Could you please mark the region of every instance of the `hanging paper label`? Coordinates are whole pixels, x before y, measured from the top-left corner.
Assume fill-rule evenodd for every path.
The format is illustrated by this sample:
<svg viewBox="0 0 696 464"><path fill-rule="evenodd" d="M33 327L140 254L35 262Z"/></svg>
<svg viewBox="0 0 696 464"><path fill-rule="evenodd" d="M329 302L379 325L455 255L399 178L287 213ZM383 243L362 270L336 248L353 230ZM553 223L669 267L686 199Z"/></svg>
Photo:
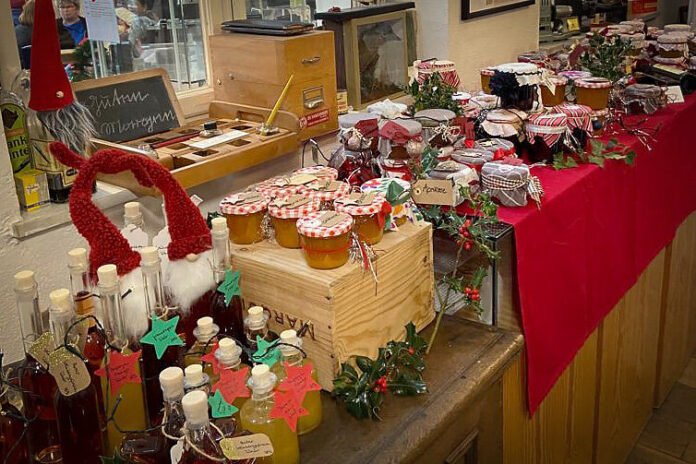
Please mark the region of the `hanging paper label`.
<svg viewBox="0 0 696 464"><path fill-rule="evenodd" d="M310 391L320 391L322 387L312 378L312 364L308 363L300 367L292 366L286 362L284 366L286 373L286 378L282 380L278 388L283 391L290 391L295 393L299 399L301 404L304 400L306 393Z"/></svg>
<svg viewBox="0 0 696 464"><path fill-rule="evenodd" d="M268 365L269 368L273 367L279 360L281 355L277 347L275 342L268 342L257 335L257 351L252 356L252 360L257 363L262 363Z"/></svg>
<svg viewBox="0 0 696 464"><path fill-rule="evenodd" d="M231 404L225 401L222 394L220 390L217 390L214 395L208 398L209 405L211 406L212 414L212 418L219 418L230 417L238 411L238 408Z"/></svg>
<svg viewBox="0 0 696 464"><path fill-rule="evenodd" d="M220 445L226 458L233 460L242 460L268 457L273 455L274 450L271 442L268 436L264 434L253 434L251 435L246 435L230 438L226 438L220 441Z"/></svg>
<svg viewBox="0 0 696 464"><path fill-rule="evenodd" d="M179 315L173 318L165 321L157 317L152 317L152 328L146 335L141 338L141 343L147 343L153 345L155 348L157 359L161 359L168 346L180 346L185 344L176 332L176 328L179 320Z"/></svg>
<svg viewBox="0 0 696 464"><path fill-rule="evenodd" d="M179 464L183 455L183 444L184 444L183 440L179 440L170 450L170 454L171 464Z"/></svg>
<svg viewBox="0 0 696 464"><path fill-rule="evenodd" d="M116 351L110 350L106 366L95 371L95 374L101 377L106 377L108 372L108 379L110 384L111 394L116 394L125 383L141 383L141 378L137 370L138 363L141 356L141 350L129 355L125 355Z"/></svg>
<svg viewBox="0 0 696 464"><path fill-rule="evenodd" d="M85 389L89 386L91 381L89 372L84 361L63 346L51 353L48 358L49 368L49 372L55 379L61 394L68 397L73 395Z"/></svg>
<svg viewBox="0 0 696 464"><path fill-rule="evenodd" d="M295 393L291 391L285 392L277 391L274 396L274 408L269 412L269 417L274 418L281 418L285 420L293 432L296 432L298 417L309 415L309 412L301 406L301 403Z"/></svg>
<svg viewBox="0 0 696 464"><path fill-rule="evenodd" d="M152 239L152 246L158 247L160 258L162 263L163 269L169 261L168 256L168 246L171 241L171 237L168 230L167 225Z"/></svg>
<svg viewBox="0 0 696 464"><path fill-rule="evenodd" d="M453 206L455 202L455 193L453 184L451 180L428 179L426 180L418 180L413 184L412 195L414 201L418 204L443 205Z"/></svg>
<svg viewBox="0 0 696 464"><path fill-rule="evenodd" d="M48 369L48 357L55 349L55 343L53 335L51 332L46 332L33 342L28 351L31 356L38 362L39 362L44 369Z"/></svg>
<svg viewBox="0 0 696 464"><path fill-rule="evenodd" d="M362 206L371 205L374 200L374 193L370 192L363 192L361 193L352 193L349 195L342 198L337 199L336 202L346 205L353 205Z"/></svg>
<svg viewBox="0 0 696 464"><path fill-rule="evenodd" d="M287 178L287 185L297 186L300 185L304 185L316 180L318 179L315 175L307 174L298 174Z"/></svg>
<svg viewBox="0 0 696 464"><path fill-rule="evenodd" d="M290 209L295 209L307 204L310 203L311 199L303 195L293 195L283 198L278 198L274 200L272 204L278 207Z"/></svg>
<svg viewBox="0 0 696 464"><path fill-rule="evenodd" d="M222 370L220 373L220 380L213 385L213 391L221 393L224 399L229 402L233 402L237 398L246 398L250 397L250 392L246 384L247 379L248 377L249 367L245 367L239 370Z"/></svg>
<svg viewBox="0 0 696 464"><path fill-rule="evenodd" d="M238 205L249 204L259 202L265 200L262 194L258 192L254 191L249 191L247 192L242 192L225 198L222 202L222 204L229 204Z"/></svg>
<svg viewBox="0 0 696 464"><path fill-rule="evenodd" d="M341 187L342 182L329 179L321 179L320 181L313 185L309 187L311 190L332 192L337 190Z"/></svg>
<svg viewBox="0 0 696 464"><path fill-rule="evenodd" d="M223 293L225 301L225 305L229 305L229 304L233 297L241 295L241 291L239 285L239 279L242 271L234 271L227 269L224 281L219 285L217 290Z"/></svg>
<svg viewBox="0 0 696 464"><path fill-rule="evenodd" d="M328 211L316 219L322 227L330 228L336 226L341 223L345 220L345 216L341 214L337 213L333 211Z"/></svg>

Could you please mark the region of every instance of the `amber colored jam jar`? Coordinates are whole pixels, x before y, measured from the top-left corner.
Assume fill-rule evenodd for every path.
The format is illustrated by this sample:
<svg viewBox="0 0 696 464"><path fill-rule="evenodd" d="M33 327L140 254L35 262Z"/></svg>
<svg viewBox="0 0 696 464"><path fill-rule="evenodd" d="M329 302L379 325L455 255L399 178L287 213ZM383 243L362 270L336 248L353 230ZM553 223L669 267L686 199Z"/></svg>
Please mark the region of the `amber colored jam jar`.
<svg viewBox="0 0 696 464"><path fill-rule="evenodd" d="M548 79L551 83L555 85L554 93L552 93L550 88L545 85L541 84L541 92L542 102L545 107L552 107L563 103L565 96L567 80L566 78L559 76L550 76Z"/></svg>
<svg viewBox="0 0 696 464"><path fill-rule="evenodd" d="M319 209L324 210L333 210L333 201L350 193L351 186L347 182L325 179L319 179L306 185L304 195L312 199L315 199L319 201L321 205Z"/></svg>
<svg viewBox="0 0 696 464"><path fill-rule="evenodd" d="M685 57L688 53L688 36L678 33L667 33L659 36L657 39L659 55L663 58L676 58Z"/></svg>
<svg viewBox="0 0 696 464"><path fill-rule="evenodd" d="M380 194L366 193L357 193L337 199L334 203L335 210L338 212L348 214L353 217L355 224L355 232L361 240L370 245L376 244L382 241L386 214L390 212L391 208L384 195Z"/></svg>
<svg viewBox="0 0 696 464"><path fill-rule="evenodd" d="M269 200L269 199L260 193L255 191L251 191L234 194L223 198L219 205L219 212L226 217L229 233L230 240L237 244L249 244L258 242L264 239L263 223Z"/></svg>
<svg viewBox="0 0 696 464"><path fill-rule="evenodd" d="M319 210L321 203L319 199L313 199L301 194L296 194L288 197L278 198L269 203L268 211L275 233L276 242L281 246L287 248L300 248L300 240L296 224L298 219Z"/></svg>
<svg viewBox="0 0 696 464"><path fill-rule="evenodd" d="M489 68L484 68L480 70L481 84L482 89L485 94L490 94L490 88L489 84L490 82L490 78L495 72L494 68L488 67Z"/></svg>
<svg viewBox="0 0 696 464"><path fill-rule="evenodd" d="M599 110L607 108L610 90L612 85L610 80L599 77L591 77L575 81L576 93L576 102L580 105L588 106L594 110Z"/></svg>
<svg viewBox="0 0 696 464"><path fill-rule="evenodd" d="M317 179L316 175L304 174L297 175L296 174L285 176L279 176L269 179L254 186L255 190L270 199L280 198L298 194L304 191L306 184Z"/></svg>
<svg viewBox="0 0 696 464"><path fill-rule="evenodd" d="M300 238L300 244L307 263L310 267L318 269L332 269L340 267L348 261L351 242L351 234L354 222L350 215L331 211L317 211L297 220L296 225Z"/></svg>
<svg viewBox="0 0 696 464"><path fill-rule="evenodd" d="M334 168L327 166L319 165L315 165L298 169L292 172L292 176L297 175L306 174L315 176L318 179L327 179L336 180L338 177L338 171Z"/></svg>

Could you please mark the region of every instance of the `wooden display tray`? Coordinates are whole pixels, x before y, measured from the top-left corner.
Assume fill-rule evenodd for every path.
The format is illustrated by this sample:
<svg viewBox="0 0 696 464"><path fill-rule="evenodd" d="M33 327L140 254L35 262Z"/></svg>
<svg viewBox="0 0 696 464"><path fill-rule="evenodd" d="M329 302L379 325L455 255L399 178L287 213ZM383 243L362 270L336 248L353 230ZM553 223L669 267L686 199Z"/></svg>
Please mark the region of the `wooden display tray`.
<svg viewBox="0 0 696 464"><path fill-rule="evenodd" d="M371 274L362 270L357 263L350 262L335 270L316 270L307 266L301 250L282 248L271 240L252 245L231 245L233 267L242 271L240 286L247 305L260 305L270 311L270 329L278 333L289 328L299 329L304 322L311 321L311 328L303 339L303 348L316 367L319 382L324 390L333 390L333 380L339 372L340 363L347 361L353 355L376 357L378 349L391 340L405 338L405 324L413 322L419 331L434 319L433 293L434 283L433 271L432 228L428 222L406 223L396 232L385 233L383 240L373 247L377 255L374 265L380 282L376 286Z"/></svg>

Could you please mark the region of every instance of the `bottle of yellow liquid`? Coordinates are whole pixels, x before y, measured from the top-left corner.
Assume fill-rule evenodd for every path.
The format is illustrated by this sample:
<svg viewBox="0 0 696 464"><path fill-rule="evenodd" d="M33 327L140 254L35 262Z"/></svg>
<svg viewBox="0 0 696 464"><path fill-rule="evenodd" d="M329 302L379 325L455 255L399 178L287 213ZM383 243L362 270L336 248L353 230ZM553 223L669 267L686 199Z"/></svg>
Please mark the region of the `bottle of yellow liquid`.
<svg viewBox="0 0 696 464"><path fill-rule="evenodd" d="M121 398L115 414L114 421L109 421L107 425L108 443L106 449L109 456L119 449L124 434L117 429L114 423L115 420L121 430L142 430L146 428L146 420L143 393L141 383L123 383L117 392L112 391L105 375L102 379L102 387L106 416L109 417L118 397ZM140 347L134 342L130 342L126 333L124 316L121 305L121 295L116 265L111 264L100 266L97 272L98 276L98 286L105 328L110 344L120 349L123 355L130 355ZM111 358L112 354L111 350L107 350L106 363ZM140 376L140 368L139 363L135 362L136 373Z"/></svg>
<svg viewBox="0 0 696 464"><path fill-rule="evenodd" d="M221 375L223 371L238 371L245 368L249 371L249 367L241 363L241 358L242 350L232 338L223 338L219 343L219 348L215 351L215 356L218 362ZM248 397L237 397L232 404L240 410L247 401ZM247 375L247 382L249 377L248 375Z"/></svg>
<svg viewBox="0 0 696 464"><path fill-rule="evenodd" d="M267 341L271 341L277 338L277 335L269 330L268 325L269 316L268 315L261 306L253 306L248 309L248 315L244 321L244 328L247 346L251 349L253 354L257 349L257 337Z"/></svg>
<svg viewBox="0 0 696 464"><path fill-rule="evenodd" d="M252 391L252 397L244 404L240 413L242 428L253 433L262 433L268 436L274 448L273 455L267 458L257 459L256 464L296 464L300 463L298 436L291 429L285 420L281 418L270 418L270 413L274 406L274 390L276 383L276 377L265 364L259 364L252 369L252 375L248 383Z"/></svg>
<svg viewBox="0 0 696 464"><path fill-rule="evenodd" d="M213 349L217 341L217 337L219 333L219 326L214 323L212 317L206 316L198 319L196 323L196 327L193 329L193 333L196 338L196 340L185 356L185 366L189 366L195 364L201 364L201 357L210 353ZM211 365L207 364L204 371L210 378L214 378L214 372Z"/></svg>
<svg viewBox="0 0 696 464"><path fill-rule="evenodd" d="M278 347L282 356L280 362L275 364L273 368L274 373L278 376L279 383L287 376L285 364L296 367L302 367L308 364L312 365L311 376L317 382L317 374L314 365L310 359L303 357L302 352L297 348L301 347L301 340L297 335L296 330L286 330L280 333L280 343ZM306 392L301 406L308 411L309 415L299 417L297 431L298 435L303 435L317 428L321 422L323 416L320 390Z"/></svg>

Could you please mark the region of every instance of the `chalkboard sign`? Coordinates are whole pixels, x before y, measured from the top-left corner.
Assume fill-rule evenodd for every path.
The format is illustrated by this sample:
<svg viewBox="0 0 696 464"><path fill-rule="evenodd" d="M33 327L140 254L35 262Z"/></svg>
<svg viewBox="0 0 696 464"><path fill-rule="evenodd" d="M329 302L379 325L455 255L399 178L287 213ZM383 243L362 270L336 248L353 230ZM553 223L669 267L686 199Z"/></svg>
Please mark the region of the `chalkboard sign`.
<svg viewBox="0 0 696 464"><path fill-rule="evenodd" d="M183 118L174 93L165 70L156 69L98 79L79 82L72 86L77 99L88 108L94 118L97 137L103 140L120 143L144 137L179 127Z"/></svg>

